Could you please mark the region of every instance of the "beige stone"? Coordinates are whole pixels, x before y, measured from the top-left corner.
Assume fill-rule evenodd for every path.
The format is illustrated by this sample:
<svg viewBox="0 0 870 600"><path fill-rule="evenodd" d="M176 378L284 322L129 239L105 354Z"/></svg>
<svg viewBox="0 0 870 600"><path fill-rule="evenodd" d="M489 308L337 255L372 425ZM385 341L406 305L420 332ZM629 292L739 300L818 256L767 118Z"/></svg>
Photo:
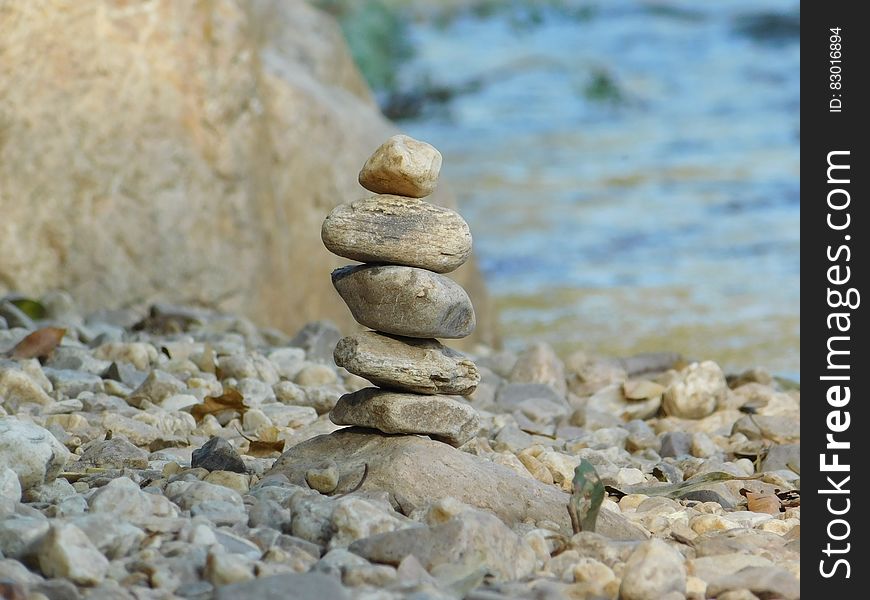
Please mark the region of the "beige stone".
<svg viewBox="0 0 870 600"><path fill-rule="evenodd" d="M547 520L557 523L563 533L570 534L571 526L567 510L568 494L527 477L519 477L509 468L461 451L442 443L417 436L387 435L359 428L346 428L327 435L321 435L294 446L285 452L266 475L283 474L294 484L306 486L305 474L312 468L319 468L326 456L335 461L339 471L339 481L334 493L339 495L359 485L363 471L367 468L367 475L359 488L363 491L386 491L392 504L405 514L426 507L436 500L450 496L466 504L492 512L510 526L529 520L533 522Z"/></svg>
<svg viewBox="0 0 870 600"><path fill-rule="evenodd" d="M379 195L337 206L324 220L321 230L321 237L326 248L335 254L358 262L395 264L417 267L440 273L450 272L462 266L472 252L472 237L468 225L459 214L452 210L419 200L391 195Z"/></svg>
<svg viewBox="0 0 870 600"><path fill-rule="evenodd" d="M475 312L468 296L461 286L447 277L421 269L401 266L376 266L363 265L341 268L332 273L333 284L357 321L363 325L382 332L398 335L421 338L463 338L471 334L475 327Z"/></svg>
<svg viewBox="0 0 870 600"><path fill-rule="evenodd" d="M563 363L549 344L540 342L531 345L518 356L516 363L511 372L509 378L511 382L522 383L541 383L549 385L561 395L566 394L567 390L565 368Z"/></svg>
<svg viewBox="0 0 870 600"><path fill-rule="evenodd" d="M455 445L460 445L478 433L480 426L479 418L475 410L468 405L447 397L401 393L375 388L367 388L341 397L330 413L330 419L337 425L352 425L374 428L385 433L406 433L427 435Z"/></svg>
<svg viewBox="0 0 870 600"><path fill-rule="evenodd" d="M435 191L442 162L442 157L439 151L429 144L401 134L393 136L378 148L366 162L359 174L359 183L368 190L382 194L392 194L420 198L430 195Z"/></svg>
<svg viewBox="0 0 870 600"><path fill-rule="evenodd" d="M68 579L79 585L90 586L100 583L104 578L110 563L97 549L82 530L72 524L59 523L51 526L41 545L38 556L40 569L47 577Z"/></svg>
<svg viewBox="0 0 870 600"><path fill-rule="evenodd" d="M480 375L474 363L458 352L447 347L432 339L405 338L369 331L341 339L335 349L334 358L336 363L351 372L372 382L377 386L425 394L447 394L470 395L480 381Z"/></svg>
<svg viewBox="0 0 870 600"><path fill-rule="evenodd" d="M712 361L705 361L700 363L692 363L678 373L665 390L663 398L663 407L666 414L683 418L698 419L705 417L714 412L718 404L723 401L728 391L726 379L720 367Z"/></svg>

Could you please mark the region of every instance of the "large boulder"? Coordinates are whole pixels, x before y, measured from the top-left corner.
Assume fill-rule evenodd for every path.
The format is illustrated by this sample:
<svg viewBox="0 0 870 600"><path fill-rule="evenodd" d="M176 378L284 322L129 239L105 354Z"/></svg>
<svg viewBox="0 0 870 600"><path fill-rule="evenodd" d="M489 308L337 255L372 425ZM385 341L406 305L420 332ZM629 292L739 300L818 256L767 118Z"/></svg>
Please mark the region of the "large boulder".
<svg viewBox="0 0 870 600"><path fill-rule="evenodd" d="M338 26L331 18L301 1L251 0L65 2L61 0L11 0L0 5L0 294L14 290L35 296L51 288L66 288L88 309L143 304L156 300L195 302L244 313L259 321L291 331L314 318L332 318L349 330L353 319L330 284L329 271L347 262L327 252L320 240L320 223L335 205L370 195L357 184L357 175L368 155L396 130L379 112L346 47ZM489 314L476 266L469 263L454 275L469 291L481 315ZM446 185L431 200L450 207L455 203ZM493 331L484 321L478 329L477 339L485 339Z"/></svg>
<svg viewBox="0 0 870 600"><path fill-rule="evenodd" d="M407 515L440 499L452 498L468 505L494 514L510 527L523 523L536 523L557 528L567 535L572 531L568 509L569 495L552 486L518 475L509 468L425 437L406 435L389 435L353 427L318 436L289 449L276 461L268 475L283 474L292 483L306 487L306 474L321 466L325 456L334 462L339 472L338 484L333 493L338 494L349 492L361 484L360 490L385 491L396 508ZM597 523L597 532L609 538L619 540L644 540L647 534L616 511L602 510Z"/></svg>

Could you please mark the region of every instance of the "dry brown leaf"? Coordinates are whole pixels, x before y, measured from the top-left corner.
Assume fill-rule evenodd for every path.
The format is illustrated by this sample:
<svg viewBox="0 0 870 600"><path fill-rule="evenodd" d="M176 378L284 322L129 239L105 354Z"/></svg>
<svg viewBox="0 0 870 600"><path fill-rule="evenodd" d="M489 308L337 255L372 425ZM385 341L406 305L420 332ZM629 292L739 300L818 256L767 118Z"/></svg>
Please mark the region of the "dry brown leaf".
<svg viewBox="0 0 870 600"><path fill-rule="evenodd" d="M746 491L745 494L747 501L748 510L753 512L764 513L775 515L779 515L781 511L782 502L775 494L768 492L756 492Z"/></svg>
<svg viewBox="0 0 870 600"><path fill-rule="evenodd" d="M285 440L266 441L262 440L253 440L249 442L249 448L246 454L255 457L270 457L275 453L282 453L284 449Z"/></svg>
<svg viewBox="0 0 870 600"><path fill-rule="evenodd" d="M11 356L16 359L41 358L45 357L51 354L55 348L59 345L66 332L65 328L47 327L38 330L30 334L23 339L13 348Z"/></svg>
<svg viewBox="0 0 870 600"><path fill-rule="evenodd" d="M244 398L240 392L229 387L221 396L209 396L205 398L202 404L197 404L191 409L191 413L197 422L200 422L206 415L220 412L226 410L235 410L242 414L249 408L244 405Z"/></svg>

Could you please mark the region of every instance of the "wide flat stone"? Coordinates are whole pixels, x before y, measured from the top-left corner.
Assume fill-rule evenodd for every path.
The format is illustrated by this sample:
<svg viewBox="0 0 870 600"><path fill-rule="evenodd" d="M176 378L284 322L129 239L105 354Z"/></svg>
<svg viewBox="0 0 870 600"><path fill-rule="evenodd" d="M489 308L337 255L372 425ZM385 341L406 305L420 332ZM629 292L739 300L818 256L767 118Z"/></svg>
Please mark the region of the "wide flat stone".
<svg viewBox="0 0 870 600"><path fill-rule="evenodd" d="M356 392L342 396L330 413L330 419L337 425L352 425L373 428L386 433L399 433L428 435L454 445L461 445L479 432L480 424L477 412L471 407L449 397L391 392L377 388L366 388Z"/></svg>
<svg viewBox="0 0 870 600"><path fill-rule="evenodd" d="M405 135L395 135L390 138L375 151L362 168L358 178L360 185L373 192L383 194L393 194L418 198L428 196L434 192L442 162L442 157L439 151L429 144L414 139Z"/></svg>
<svg viewBox="0 0 870 600"><path fill-rule="evenodd" d="M404 338L369 331L343 338L335 347L334 357L336 364L380 387L389 388L424 394L447 394L468 395L474 392L480 380L480 375L475 364L460 353L445 346L433 339Z"/></svg>
<svg viewBox="0 0 870 600"><path fill-rule="evenodd" d="M321 238L327 249L340 256L365 263L385 263L417 267L440 273L453 271L463 264L471 254L472 238L469 226L459 214L452 210L415 199L392 195L380 195L339 205L326 217L321 230Z"/></svg>
<svg viewBox="0 0 870 600"><path fill-rule="evenodd" d="M463 288L447 277L421 269L403 266L360 265L341 268L332 272L333 284L349 308L356 321L363 325L382 332L416 338L462 338L471 334L475 326L475 314L470 299Z"/></svg>

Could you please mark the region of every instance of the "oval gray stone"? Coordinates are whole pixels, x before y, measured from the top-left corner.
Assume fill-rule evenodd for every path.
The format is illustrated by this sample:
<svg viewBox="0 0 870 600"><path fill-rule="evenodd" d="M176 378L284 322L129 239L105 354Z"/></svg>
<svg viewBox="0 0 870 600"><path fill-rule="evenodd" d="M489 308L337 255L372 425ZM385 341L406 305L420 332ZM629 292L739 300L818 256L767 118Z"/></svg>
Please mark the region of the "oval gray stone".
<svg viewBox="0 0 870 600"><path fill-rule="evenodd" d="M477 412L471 407L451 398L393 392L376 388L367 388L342 396L330 413L330 418L336 425L353 425L377 429L382 432L427 435L457 446L467 441L479 432L480 424Z"/></svg>
<svg viewBox="0 0 870 600"><path fill-rule="evenodd" d="M389 388L423 394L447 394L468 395L474 392L480 380L480 375L474 363L460 353L445 346L433 339L406 338L369 331L343 338L336 346L334 356L336 364L380 387Z"/></svg>
<svg viewBox="0 0 870 600"><path fill-rule="evenodd" d="M447 277L418 268L402 266L358 265L338 269L332 272L332 283L347 305L356 321L363 325L382 332L416 338L462 338L471 334L475 326L475 313L469 297L463 288Z"/></svg>
<svg viewBox="0 0 870 600"><path fill-rule="evenodd" d="M322 226L321 237L326 248L335 254L356 261L368 263L385 263L417 267L440 273L453 271L463 264L472 252L472 237L469 227L462 217L455 211L415 199L392 195L379 195L337 206L325 219Z"/></svg>

